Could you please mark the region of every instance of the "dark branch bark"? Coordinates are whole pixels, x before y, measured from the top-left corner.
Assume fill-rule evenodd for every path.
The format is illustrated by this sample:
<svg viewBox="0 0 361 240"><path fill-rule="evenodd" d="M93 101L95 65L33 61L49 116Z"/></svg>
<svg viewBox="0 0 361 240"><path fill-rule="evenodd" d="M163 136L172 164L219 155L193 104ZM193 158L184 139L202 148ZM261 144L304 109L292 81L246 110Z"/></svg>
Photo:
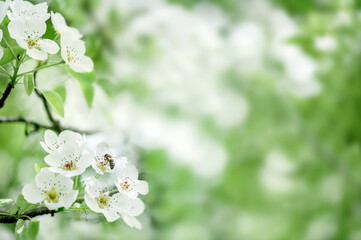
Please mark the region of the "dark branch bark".
<svg viewBox="0 0 361 240"><path fill-rule="evenodd" d="M35 130L36 131L40 129L50 129L58 132L58 128L54 128L53 126L50 126L38 123L37 122L26 119L24 117L18 116L0 116L0 123L14 123L16 122L23 123L34 126ZM59 131L68 130L69 130L83 134L93 134L96 132L94 131L85 131L74 128L68 127L60 127L59 125Z"/></svg>
<svg viewBox="0 0 361 240"><path fill-rule="evenodd" d="M10 94L12 89L13 89L14 86L10 83L7 86L7 87L4 92L0 100L0 107L1 109L4 105L6 100Z"/></svg>
<svg viewBox="0 0 361 240"><path fill-rule="evenodd" d="M28 220L27 216L28 217L32 218L34 217L47 214L53 214L58 212L58 210L49 210L48 208L44 207L39 207L37 208L36 208L26 212L23 214L21 215L26 215L27 217L24 216L22 217L17 218L13 216L10 216L0 215L0 223L16 223L19 218L24 220Z"/></svg>

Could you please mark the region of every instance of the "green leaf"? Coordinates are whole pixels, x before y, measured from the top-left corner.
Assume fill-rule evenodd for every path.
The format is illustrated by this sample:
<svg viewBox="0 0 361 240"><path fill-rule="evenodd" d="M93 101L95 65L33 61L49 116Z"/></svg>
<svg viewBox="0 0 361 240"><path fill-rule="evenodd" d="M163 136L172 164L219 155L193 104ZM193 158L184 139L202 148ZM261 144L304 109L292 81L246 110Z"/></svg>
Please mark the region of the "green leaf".
<svg viewBox="0 0 361 240"><path fill-rule="evenodd" d="M25 212L35 208L39 206L39 204L33 204L29 203L25 200L23 195L21 194L20 194L17 199L16 203L8 210L8 213L15 215L20 215Z"/></svg>
<svg viewBox="0 0 361 240"><path fill-rule="evenodd" d="M96 79L96 77L94 71L87 73L79 73L72 70L71 70L69 66L65 65L64 68L75 78L82 81L90 83L94 83Z"/></svg>
<svg viewBox="0 0 361 240"><path fill-rule="evenodd" d="M39 220L31 220L28 224L27 228L26 226L26 231L25 235L26 235L25 239L28 240L35 240L38 234L39 230Z"/></svg>
<svg viewBox="0 0 361 240"><path fill-rule="evenodd" d="M65 66L64 68L75 78L78 80L80 86L88 106L92 108L92 104L94 96L94 82L96 81L96 77L94 72L86 73L79 73L74 71L69 68L69 66Z"/></svg>
<svg viewBox="0 0 361 240"><path fill-rule="evenodd" d="M0 60L0 66L4 65L15 59L14 55L13 55L8 47L5 43L5 38L14 52L16 56L17 55L21 54L24 50L18 46L17 42L14 39L10 38L7 27L5 25L6 20L5 18L2 25L0 25L0 28L3 32L3 38L1 42L2 43L1 45L3 48L4 52L3 56Z"/></svg>
<svg viewBox="0 0 361 240"><path fill-rule="evenodd" d="M22 232L24 229L24 221L21 219L19 219L16 224L15 228L15 232L17 235L22 233Z"/></svg>
<svg viewBox="0 0 361 240"><path fill-rule="evenodd" d="M92 104L94 96L94 84L90 84L79 80L78 82L79 82L81 89L83 93L83 94L88 106L91 107L92 107Z"/></svg>
<svg viewBox="0 0 361 240"><path fill-rule="evenodd" d="M39 173L41 169L41 168L45 167L49 167L49 165L43 162L36 162L34 165L34 167L37 173Z"/></svg>
<svg viewBox="0 0 361 240"><path fill-rule="evenodd" d="M59 116L64 117L64 108L62 99L59 95L59 94L54 91L44 91L43 94L45 98L48 102L52 108Z"/></svg>
<svg viewBox="0 0 361 240"><path fill-rule="evenodd" d="M53 90L58 93L61 98L62 98L63 102L65 102L66 96L66 90L64 86L59 86Z"/></svg>
<svg viewBox="0 0 361 240"><path fill-rule="evenodd" d="M28 74L24 76L24 84L25 90L28 96L30 96L33 91L34 87L33 76L32 74Z"/></svg>
<svg viewBox="0 0 361 240"><path fill-rule="evenodd" d="M13 199L0 199L0 207L2 207L12 204L14 202Z"/></svg>

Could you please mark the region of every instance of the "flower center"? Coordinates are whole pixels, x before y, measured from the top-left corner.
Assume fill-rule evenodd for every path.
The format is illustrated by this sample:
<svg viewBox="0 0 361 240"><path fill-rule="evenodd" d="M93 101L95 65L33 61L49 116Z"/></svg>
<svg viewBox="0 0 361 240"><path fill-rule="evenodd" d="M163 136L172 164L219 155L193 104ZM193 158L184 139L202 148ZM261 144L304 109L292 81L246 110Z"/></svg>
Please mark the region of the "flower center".
<svg viewBox="0 0 361 240"><path fill-rule="evenodd" d="M122 190L127 191L133 190L128 187L130 187L130 183L126 180L121 182L119 183L121 184L119 184Z"/></svg>
<svg viewBox="0 0 361 240"><path fill-rule="evenodd" d="M62 168L63 169L67 171L69 171L76 170L77 168L76 163L71 160L72 161L67 161Z"/></svg>
<svg viewBox="0 0 361 240"><path fill-rule="evenodd" d="M47 196L45 200L49 202L49 203L51 202L56 203L60 200L58 199L59 195L59 192L58 194L54 187L52 187L50 191L45 191L45 193Z"/></svg>
<svg viewBox="0 0 361 240"><path fill-rule="evenodd" d="M95 199L98 204L99 208L103 209L104 207L108 207L110 206L109 202L110 200L110 196L106 195L102 193L100 193L99 197L95 198Z"/></svg>
<svg viewBox="0 0 361 240"><path fill-rule="evenodd" d="M32 37L28 36L27 42L29 49L36 48L36 49L40 49L38 44L38 40L36 39L30 38Z"/></svg>
<svg viewBox="0 0 361 240"><path fill-rule="evenodd" d="M104 161L97 161L96 165L102 172L106 172L107 171L109 167L108 168L108 163Z"/></svg>

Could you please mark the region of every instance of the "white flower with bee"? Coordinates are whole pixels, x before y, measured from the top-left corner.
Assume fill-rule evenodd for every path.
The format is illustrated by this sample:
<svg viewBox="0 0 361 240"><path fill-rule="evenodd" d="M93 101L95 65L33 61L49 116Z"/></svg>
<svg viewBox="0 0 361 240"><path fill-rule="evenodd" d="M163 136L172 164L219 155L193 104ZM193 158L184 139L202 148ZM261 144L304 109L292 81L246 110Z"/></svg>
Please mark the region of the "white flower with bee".
<svg viewBox="0 0 361 240"><path fill-rule="evenodd" d="M86 186L85 189L86 193L84 199L88 207L95 212L100 213L104 215L108 222L112 222L120 218L119 212L129 212L131 208L131 203L129 199L126 194L122 193L117 193L113 195L106 189L102 188L98 182L94 177L89 177L85 182Z"/></svg>
<svg viewBox="0 0 361 240"><path fill-rule="evenodd" d="M118 175L117 180L115 184L119 192L123 192L127 194L130 198L136 198L139 192L139 194L146 195L149 191L149 187L147 182L143 180L138 180L138 170L132 165L128 163L123 169L121 169Z"/></svg>
<svg viewBox="0 0 361 240"><path fill-rule="evenodd" d="M125 157L116 157L116 155L114 151L110 149L108 145L105 143L99 143L96 147L95 160L92 165L92 166L97 173L102 175L107 172L116 172L125 165L125 164L127 160Z"/></svg>
<svg viewBox="0 0 361 240"><path fill-rule="evenodd" d="M52 172L58 173L68 177L78 176L84 172L86 168L88 168L94 160L93 161L93 156L89 153L83 153L82 149L76 144L70 142L63 145L60 151L53 152L46 156L43 160L50 166L49 170Z"/></svg>
<svg viewBox="0 0 361 240"><path fill-rule="evenodd" d="M61 207L69 208L75 201L78 195L78 191L73 189L73 181L70 179L62 175L56 175L47 168L42 168L40 172L36 175L35 182L37 184L26 184L23 189L22 193L26 201L30 203L44 203L48 209L52 210L57 209Z"/></svg>

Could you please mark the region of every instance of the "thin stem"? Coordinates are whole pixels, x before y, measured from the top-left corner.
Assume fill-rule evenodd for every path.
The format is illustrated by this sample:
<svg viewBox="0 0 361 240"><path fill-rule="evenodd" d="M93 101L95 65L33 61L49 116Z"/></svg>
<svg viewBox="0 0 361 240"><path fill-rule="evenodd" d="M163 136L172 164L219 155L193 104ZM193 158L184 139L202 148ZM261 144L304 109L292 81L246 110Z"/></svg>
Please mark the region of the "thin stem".
<svg viewBox="0 0 361 240"><path fill-rule="evenodd" d="M98 178L100 175L98 172L95 176L95 178Z"/></svg>
<svg viewBox="0 0 361 240"><path fill-rule="evenodd" d="M22 73L18 75L19 78L27 74L39 71L40 70L44 69L58 65L65 63L63 62L65 61L61 61L59 62L47 65L41 66L32 70Z"/></svg>
<svg viewBox="0 0 361 240"><path fill-rule="evenodd" d="M14 57L15 58L18 63L19 61L19 60L16 55L15 53L8 42L5 37L3 39L5 43Z"/></svg>
<svg viewBox="0 0 361 240"><path fill-rule="evenodd" d="M75 191L78 187L79 177L79 176L77 176L75 177L74 186Z"/></svg>
<svg viewBox="0 0 361 240"><path fill-rule="evenodd" d="M60 132L61 132L61 129L59 121L56 121L53 116L50 110L49 104L48 103L44 96L41 92L37 87L36 79L37 73L37 71L34 71L34 77L33 75L34 84L34 88L35 92L42 101L43 103L43 105L46 111L46 113L50 122L51 122L53 127L52 127L55 131ZM39 63L39 66L41 66L35 69L37 69L42 68L41 63Z"/></svg>

